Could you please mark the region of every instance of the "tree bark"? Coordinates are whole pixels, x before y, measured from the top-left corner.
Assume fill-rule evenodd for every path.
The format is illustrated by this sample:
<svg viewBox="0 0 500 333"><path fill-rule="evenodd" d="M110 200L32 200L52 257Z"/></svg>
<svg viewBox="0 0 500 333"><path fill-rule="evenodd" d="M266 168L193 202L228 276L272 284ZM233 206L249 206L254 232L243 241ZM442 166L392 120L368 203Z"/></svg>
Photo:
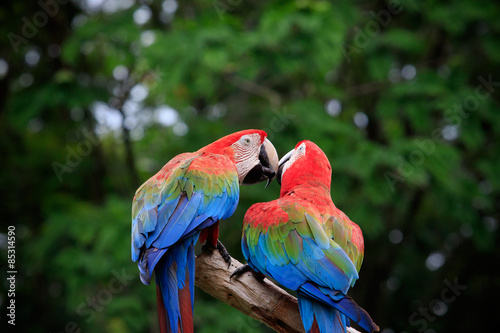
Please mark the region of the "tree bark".
<svg viewBox="0 0 500 333"><path fill-rule="evenodd" d="M195 284L207 293L233 307L245 314L265 324L277 332L290 333L303 333L304 331L298 308L297 299L266 278L262 282L255 278L251 271L229 280L230 275L239 267L243 265L232 257L230 268L217 251L210 253L202 253L196 259L196 273ZM347 332L360 333L356 330L349 327Z"/></svg>

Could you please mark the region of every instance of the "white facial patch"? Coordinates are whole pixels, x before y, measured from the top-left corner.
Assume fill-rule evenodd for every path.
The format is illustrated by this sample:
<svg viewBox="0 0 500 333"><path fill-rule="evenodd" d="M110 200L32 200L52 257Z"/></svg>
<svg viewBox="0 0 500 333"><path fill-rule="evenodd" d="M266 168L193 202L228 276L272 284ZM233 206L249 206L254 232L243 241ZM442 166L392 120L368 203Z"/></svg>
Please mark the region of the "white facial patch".
<svg viewBox="0 0 500 333"><path fill-rule="evenodd" d="M306 147L305 142L304 142L291 152L291 155L287 162L285 162L285 163L282 170L282 175L284 175L287 169L296 161L300 158L304 156L306 151ZM284 159L287 156L285 155Z"/></svg>
<svg viewBox="0 0 500 333"><path fill-rule="evenodd" d="M251 169L259 163L260 146L261 146L260 140L260 136L257 132L253 134L244 135L236 142L232 146L235 152L235 160L237 168L238 176L240 184L241 184L248 173Z"/></svg>

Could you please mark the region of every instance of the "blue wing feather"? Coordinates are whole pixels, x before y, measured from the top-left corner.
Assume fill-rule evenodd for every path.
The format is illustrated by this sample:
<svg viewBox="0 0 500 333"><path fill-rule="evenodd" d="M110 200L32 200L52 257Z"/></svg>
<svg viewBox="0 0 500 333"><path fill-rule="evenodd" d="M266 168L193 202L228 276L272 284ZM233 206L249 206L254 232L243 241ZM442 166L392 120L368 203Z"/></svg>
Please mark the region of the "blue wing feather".
<svg viewBox="0 0 500 333"><path fill-rule="evenodd" d="M320 332L346 332L346 326L350 325L348 317L370 332L378 328L368 314L346 295L349 288L358 277L357 270L345 251L331 239L327 244L324 239L316 240L315 234L301 236L302 249L298 257L293 258L294 254L288 253L282 243L291 233L274 235L269 228L264 229L246 224L243 231L242 243L242 251L249 265L255 270L271 277L287 288L297 291L301 315L306 332L310 331L315 320ZM310 214L308 224L315 222Z"/></svg>
<svg viewBox="0 0 500 333"><path fill-rule="evenodd" d="M150 244L146 243L147 248L152 245L157 248L163 248L171 246L181 238L187 228L196 221L201 222L195 218L198 216L199 207L202 196L200 193L193 193L189 200L186 195L182 195L177 206L170 217L168 217L168 223L166 223L163 230L156 229L152 236L149 238L154 240ZM167 216L162 215L160 219L167 219Z"/></svg>
<svg viewBox="0 0 500 333"><path fill-rule="evenodd" d="M304 238L302 242L303 246L303 250L296 264L289 258L281 258L279 254L275 251L268 233L265 234L261 233L258 240L256 247L249 247L246 241L242 243L243 253L248 252L247 261L254 261L259 271L272 277L286 287L292 289L302 279L300 284L310 281L317 283L319 285L328 287L337 290L341 290L346 293L352 280L357 277L357 271L353 277L347 275L327 257L323 251L315 242L313 238ZM290 281L289 274L293 277L292 285L287 285ZM290 263L285 265L282 264L288 262Z"/></svg>
<svg viewBox="0 0 500 333"><path fill-rule="evenodd" d="M204 165L204 155L198 155L179 164L180 159L172 163L173 169L169 170L167 179L160 181L153 177L139 189L134 199L132 229L132 260L137 261L142 282L146 284L150 283L152 272L156 271L156 280L160 288L172 332L178 332L181 315L180 310L179 291L189 286L192 307L194 300L194 246L202 230L233 214L239 199L239 186L236 168L227 170L229 160L220 161L225 157L211 157L209 162L222 161L221 167L207 168L202 170L190 170L190 164L197 159L199 165ZM219 182L229 188L219 189ZM220 169L226 170L225 175L220 175ZM200 177L204 177L205 181L197 182ZM219 190L219 194L215 197L214 190Z"/></svg>

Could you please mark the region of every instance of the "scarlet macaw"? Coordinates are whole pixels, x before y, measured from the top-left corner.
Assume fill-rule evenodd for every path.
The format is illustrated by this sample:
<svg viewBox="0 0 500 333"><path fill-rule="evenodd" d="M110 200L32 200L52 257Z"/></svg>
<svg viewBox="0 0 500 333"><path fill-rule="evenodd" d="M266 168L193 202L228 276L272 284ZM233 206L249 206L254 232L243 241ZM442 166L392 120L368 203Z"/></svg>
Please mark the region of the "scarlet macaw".
<svg viewBox="0 0 500 333"><path fill-rule="evenodd" d="M194 270L194 246L198 239L219 250L226 261L230 261L230 256L218 240L218 224L220 220L230 217L235 211L239 198L239 185L256 183L267 179L268 183L275 177L278 165L278 156L266 133L260 130L245 130L228 135L192 153L185 153L178 155L168 162L159 172L144 183L137 191L133 200L131 246L133 262L137 261L141 279L144 284L149 285L151 276L155 270L158 310L161 332L193 332Z"/></svg>
<svg viewBox="0 0 500 333"><path fill-rule="evenodd" d="M300 313L306 332L345 332L350 319L358 323L361 327L370 332L378 329L366 311L359 307L347 294L349 288L355 284L363 260L364 250L363 236L359 227L334 205L330 195L331 167L327 157L317 145L310 141L302 141L279 161L279 168L277 179L281 184L280 198L270 202L253 204L246 213L243 224L242 251L248 264L237 269L232 276L251 270L271 277L284 286L297 292Z"/></svg>

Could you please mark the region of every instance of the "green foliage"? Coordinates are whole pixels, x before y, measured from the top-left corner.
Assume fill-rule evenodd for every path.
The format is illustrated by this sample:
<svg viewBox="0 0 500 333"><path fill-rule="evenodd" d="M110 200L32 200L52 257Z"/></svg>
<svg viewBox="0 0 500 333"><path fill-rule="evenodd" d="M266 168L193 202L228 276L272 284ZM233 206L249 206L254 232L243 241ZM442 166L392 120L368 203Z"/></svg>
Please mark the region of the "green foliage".
<svg viewBox="0 0 500 333"><path fill-rule="evenodd" d="M332 196L337 206L363 229L366 251L360 279L349 293L369 312L380 326L398 332L431 329L437 332L492 330L489 320L480 320L499 296L500 279L489 271L499 257L498 247L500 140L499 90L500 72L500 7L494 0L468 1L333 2L308 0L255 2L233 1L178 1L175 13L165 12L174 2L154 0L110 11L106 6L91 10L78 1L58 6L58 13L29 37L25 36L24 16L29 22L42 8L18 1L0 7L2 37L14 33L26 40L13 45L8 36L0 52L0 148L3 170L0 176L4 225L16 225L18 274L17 313L19 327L31 332L61 332L75 326L86 332L144 332L157 330L154 288L141 285L135 264L130 261L130 202L136 188L178 153L194 150L226 134L245 128L264 128L281 156L305 138L316 142L326 153L332 165ZM198 290L195 303L196 332L266 332L270 330ZM263 185L243 187L237 213L221 224L220 237L233 256L241 260L241 221L246 210L255 202L272 200L280 194L276 182L264 190ZM421 320L420 308L429 308L453 279L469 287L431 321ZM134 23L148 7L152 16L142 24ZM117 276L132 277L118 292Z"/></svg>
<svg viewBox="0 0 500 333"><path fill-rule="evenodd" d="M62 286L64 293L51 295L55 301L62 301L69 316L68 320L73 319L84 330L100 328L108 332L132 332L150 324L150 316L136 318L134 314L150 307L155 300L154 293L143 292L146 287L136 283L136 270L130 263L130 237L123 237L130 232L130 205L126 200L110 197L104 206L97 206L83 202L76 202L71 198L55 196L45 207L51 213L43 225L31 247L27 251L26 255L33 259L33 273L45 272L45 277L53 284Z"/></svg>

